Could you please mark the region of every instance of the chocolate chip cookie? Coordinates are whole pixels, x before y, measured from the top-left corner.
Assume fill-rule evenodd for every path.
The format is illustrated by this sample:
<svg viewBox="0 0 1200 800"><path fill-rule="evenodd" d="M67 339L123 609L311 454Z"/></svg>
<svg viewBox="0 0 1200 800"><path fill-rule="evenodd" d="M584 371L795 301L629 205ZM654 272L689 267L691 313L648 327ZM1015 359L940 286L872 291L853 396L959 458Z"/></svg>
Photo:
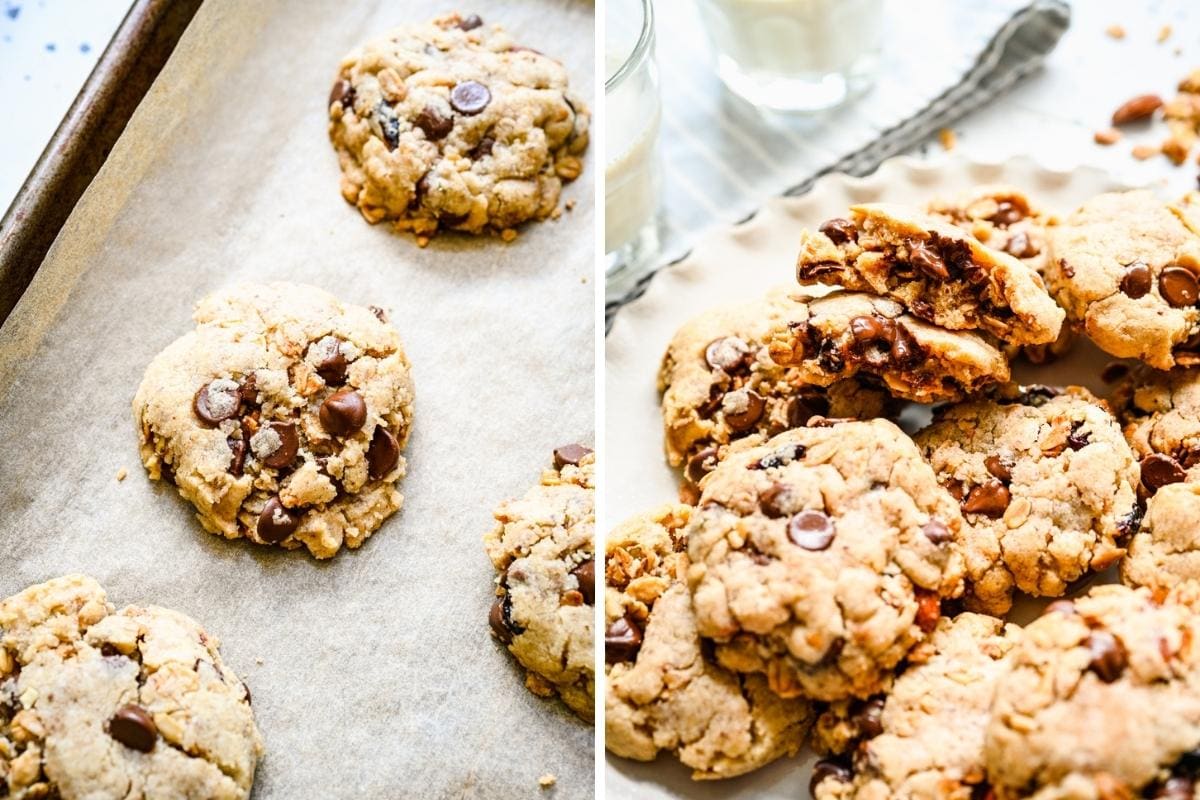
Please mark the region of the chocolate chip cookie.
<svg viewBox="0 0 1200 800"><path fill-rule="evenodd" d="M662 751L673 753L693 771L693 779L726 778L744 774L800 749L813 719L813 705L803 697L784 699L771 692L761 675L739 676L716 665L702 646L685 580L687 565L685 528L692 512L687 505L669 505L626 521L607 536L605 561L606 747L617 755L644 761L652 760Z"/></svg>
<svg viewBox="0 0 1200 800"><path fill-rule="evenodd" d="M591 722L594 712L593 618L594 598L595 457L591 450L575 443L554 450L554 467L543 472L540 481L521 498L505 501L495 511L496 526L484 537L485 548L498 572L496 596L488 619L493 633L527 670L526 687L542 698L557 695L582 718Z"/></svg>
<svg viewBox="0 0 1200 800"><path fill-rule="evenodd" d="M371 223L391 219L397 228L414 232L422 244L441 228L479 234L488 230L507 232L520 223L556 215L563 182L578 178L588 140L589 109L569 87L567 74L561 63L532 49L518 45L500 25L484 23L477 15L449 14L427 23L402 26L355 49L344 58L329 97L329 132L342 168L341 194Z"/></svg>
<svg viewBox="0 0 1200 800"><path fill-rule="evenodd" d="M201 525L214 534L292 549L304 546L318 559L334 556L342 546L358 548L403 502L394 485L405 473L404 449L412 423L413 393L409 364L399 337L381 310L347 304L316 288L288 283L234 285L199 302L195 313L196 329L173 342L149 364L133 402L143 462L152 480L167 478L196 507Z"/></svg>
<svg viewBox="0 0 1200 800"><path fill-rule="evenodd" d="M959 499L968 530L965 549L969 582L968 606L1000 615L1009 609L1014 588L1035 596L1062 596L1071 581L1115 563L1123 554L1123 545L1137 525L1137 465L1117 422L1101 401L1082 388L1010 387L990 399L939 409L932 424L913 437L944 486Z"/></svg>
<svg viewBox="0 0 1200 800"><path fill-rule="evenodd" d="M925 403L961 399L994 383L1007 381L1010 373L1007 359L998 349L974 332L946 330L929 324L905 312L904 307L894 300L858 292L838 292L806 301L807 313L773 326L768 343L768 355L776 364L796 368L798 378L812 385L826 386L860 375L873 376L895 397Z"/></svg>
<svg viewBox="0 0 1200 800"><path fill-rule="evenodd" d="M1115 356L1137 358L1159 369L1200 364L1200 281L1200 237L1183 221L1180 204L1165 204L1146 190L1097 195L1048 232L1053 258L1047 269L1046 280L1074 325L1084 331L1100 348Z"/></svg>
<svg viewBox="0 0 1200 800"><path fill-rule="evenodd" d="M1012 255L987 247L958 227L917 210L889 204L865 204L851 207L849 219L829 219L816 231L804 231L795 274L801 284L824 283L880 295L901 302L912 315L950 330L983 330L1010 344L1048 344L1057 338L1065 315L1048 293L1039 275Z"/></svg>
<svg viewBox="0 0 1200 800"><path fill-rule="evenodd" d="M1133 369L1115 388L1112 399L1115 408L1125 426L1125 434L1136 456L1140 460L1141 488L1144 495L1152 495L1166 485L1187 480L1200 480L1200 372L1186 369L1176 369L1166 372L1145 368Z"/></svg>
<svg viewBox="0 0 1200 800"><path fill-rule="evenodd" d="M123 798L206 798L240 800L249 796L263 747L250 705L250 692L222 660L217 641L184 614L152 606L129 606L117 613L96 580L80 575L70 575L33 586L0 602L0 795L18 800L41 798L116 800Z"/></svg>
<svg viewBox="0 0 1200 800"><path fill-rule="evenodd" d="M1008 657L1019 638L1020 629L984 614L962 613L953 619L943 618L927 643L917 646L888 695L853 704L842 701L821 715L818 725L818 746L844 755L819 762L814 766L811 793L818 800L840 800L878 798L980 798L987 790L984 762L985 735L995 685L1008 666Z"/></svg>
<svg viewBox="0 0 1200 800"><path fill-rule="evenodd" d="M985 741L986 770L998 800L1017 798L1190 798L1196 795L1200 750L1200 651L1194 646L1200 635L1200 621L1193 607L1171 597L1157 603L1149 590L1103 585L1072 602L1054 602L1043 616L1027 626L1011 656L1011 667L998 681Z"/></svg>
<svg viewBox="0 0 1200 800"><path fill-rule="evenodd" d="M1187 580L1200 580L1200 484L1189 482L1166 485L1147 501L1145 515L1140 529L1130 540L1127 556L1120 562L1121 581L1128 585L1168 590Z"/></svg>
<svg viewBox="0 0 1200 800"><path fill-rule="evenodd" d="M715 640L718 662L736 672L765 673L771 690L784 697L806 696L825 701L874 695L886 684L895 665L937 626L942 598L958 596L963 590L962 519L957 504L941 486L911 440L890 421L828 423L787 431L761 446L735 451L705 479L699 504L688 526L689 580L700 635Z"/></svg>
<svg viewBox="0 0 1200 800"><path fill-rule="evenodd" d="M721 459L725 446L735 440L756 435L769 437L806 422L813 416L868 418L895 414L897 405L883 388L853 377L825 387L804 383L801 369L776 365L767 351L767 339L772 329L808 319L808 307L798 292L781 287L754 301L712 309L690 320L675 334L663 358L659 379L667 456L671 466L684 466L684 479L693 486Z"/></svg>

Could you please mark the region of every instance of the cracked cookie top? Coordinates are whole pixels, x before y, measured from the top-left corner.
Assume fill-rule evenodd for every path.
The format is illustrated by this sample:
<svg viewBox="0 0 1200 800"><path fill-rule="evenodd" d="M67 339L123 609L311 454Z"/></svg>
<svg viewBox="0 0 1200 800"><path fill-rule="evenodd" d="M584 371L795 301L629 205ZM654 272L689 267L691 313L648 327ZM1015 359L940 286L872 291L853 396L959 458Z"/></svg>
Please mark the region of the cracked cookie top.
<svg viewBox="0 0 1200 800"><path fill-rule="evenodd" d="M1185 202L1166 205L1147 190L1101 194L1089 200L1048 233L1053 257L1045 277L1060 304L1067 310L1068 318L1104 351L1119 357L1138 358L1159 369L1200 364L1200 241Z"/></svg>
<svg viewBox="0 0 1200 800"><path fill-rule="evenodd" d="M888 682L893 667L936 626L943 598L958 596L963 589L962 520L957 504L941 486L909 438L891 422L878 421L830 423L787 431L761 446L733 453L701 482L702 495L688 527L689 581L700 634L715 641L719 663L738 672L765 672L771 689L785 698L803 695L824 701L875 694Z"/></svg>
<svg viewBox="0 0 1200 800"><path fill-rule="evenodd" d="M812 794L818 800L867 800L889 798L957 798L965 800L986 796L987 786L984 763L985 734L995 685L1008 666L1008 656L1019 639L1020 629L993 617L964 612L953 619L943 617L929 641L915 648L889 693L862 703L840 702L822 714L817 727L821 748L846 755L818 762L813 771Z"/></svg>
<svg viewBox="0 0 1200 800"><path fill-rule="evenodd" d="M566 71L558 61L515 42L500 25L487 24L476 15L449 14L425 23L398 27L350 52L343 60L329 97L329 132L342 168L341 194L371 223L392 219L399 228L427 238L443 228L475 233L489 230L506 231L523 222L556 214L562 183L576 178L582 170L581 156L588 143L589 109L569 88Z"/></svg>
<svg viewBox="0 0 1200 800"><path fill-rule="evenodd" d="M900 302L914 316L949 330L982 330L1012 344L1047 344L1057 338L1065 315L1049 295L1039 275L1015 257L986 246L960 228L925 213L893 204L865 204L850 207L850 219L828 219L817 232L804 231L795 274L800 284L825 283L884 296Z"/></svg>
<svg viewBox="0 0 1200 800"><path fill-rule="evenodd" d="M859 292L836 292L807 300L804 312L773 326L768 343L768 354L774 363L797 368L797 375L809 384L827 386L841 380L861 375L876 378L894 397L925 403L962 399L996 382L1007 381L1011 372L1004 354L974 331L951 331L931 325L906 312L903 306L894 300Z"/></svg>
<svg viewBox="0 0 1200 800"><path fill-rule="evenodd" d="M1137 526L1137 465L1118 424L1102 402L1078 386L1059 391L1048 387L1007 387L992 400L982 400L939 409L932 424L913 437L944 486L960 501L967 528L964 548L969 583L968 606L999 615L1009 610L1013 588L1038 596L1062 596L1071 581L1115 563L1124 553L1123 547Z"/></svg>
<svg viewBox="0 0 1200 800"><path fill-rule="evenodd" d="M767 346L771 330L808 317L805 299L793 289L780 286L756 301L719 307L700 314L681 327L667 347L659 374L666 451L670 465L684 467L684 478L694 486L723 456L724 447L733 441L755 435L769 437L805 423L813 416L867 418L892 415L896 405L884 389L863 379L848 379L825 387L807 383L801 368L780 366L771 359Z"/></svg>
<svg viewBox="0 0 1200 800"><path fill-rule="evenodd" d="M543 472L540 481L522 497L503 502L495 511L496 526L484 537L485 550L498 571L496 597L488 619L493 633L527 670L526 688L539 696L558 696L583 719L590 721L594 713L593 616L594 600L595 456L591 450L576 443L554 450L554 467Z"/></svg>
<svg viewBox="0 0 1200 800"><path fill-rule="evenodd" d="M196 508L201 525L214 534L288 548L304 546L317 558L333 557L343 545L357 548L403 503L395 484L406 472L401 452L410 433L414 390L400 337L379 309L344 304L326 292L296 283L234 285L199 302L195 313L196 329L172 343L149 364L133 402L143 462L152 479L169 478Z"/></svg>
<svg viewBox="0 0 1200 800"><path fill-rule="evenodd" d="M184 614L152 606L130 606L117 613L93 578L70 575L30 587L0 603L0 793L15 800L46 798L114 800L129 797L177 797L240 800L249 796L262 743L252 714L249 690L222 661L216 640Z"/></svg>
<svg viewBox="0 0 1200 800"><path fill-rule="evenodd" d="M1200 754L1200 654L1195 644L1200 638L1194 596L1173 595L1158 603L1149 590L1107 585L1094 588L1084 597L1052 604L1043 616L1027 626L1011 657L1011 667L998 681L985 743L986 766L996 798L1046 800L1054 798L1194 797Z"/></svg>
<svg viewBox="0 0 1200 800"><path fill-rule="evenodd" d="M703 648L685 581L687 565L685 529L693 509L685 505L669 505L627 520L607 535L605 562L606 748L619 756L647 761L667 750L693 770L693 779L726 778L744 774L800 749L813 719L813 705L804 697L786 699L773 694L762 675L739 675L719 667Z"/></svg>

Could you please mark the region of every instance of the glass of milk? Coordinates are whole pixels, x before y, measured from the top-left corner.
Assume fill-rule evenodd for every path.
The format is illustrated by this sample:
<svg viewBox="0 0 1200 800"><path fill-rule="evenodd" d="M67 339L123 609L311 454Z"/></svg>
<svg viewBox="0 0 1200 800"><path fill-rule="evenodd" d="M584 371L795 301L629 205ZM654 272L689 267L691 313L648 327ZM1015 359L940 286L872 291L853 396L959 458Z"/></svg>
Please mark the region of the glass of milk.
<svg viewBox="0 0 1200 800"><path fill-rule="evenodd" d="M757 106L781 112L815 112L836 106L868 87L876 67L882 42L883 0L696 0L715 53L718 76L732 92Z"/></svg>
<svg viewBox="0 0 1200 800"><path fill-rule="evenodd" d="M658 248L658 212L661 175L656 147L661 111L657 69L654 59L654 24L650 0L609 0L606 5L605 164L605 240L606 268L610 287L632 281L645 271Z"/></svg>

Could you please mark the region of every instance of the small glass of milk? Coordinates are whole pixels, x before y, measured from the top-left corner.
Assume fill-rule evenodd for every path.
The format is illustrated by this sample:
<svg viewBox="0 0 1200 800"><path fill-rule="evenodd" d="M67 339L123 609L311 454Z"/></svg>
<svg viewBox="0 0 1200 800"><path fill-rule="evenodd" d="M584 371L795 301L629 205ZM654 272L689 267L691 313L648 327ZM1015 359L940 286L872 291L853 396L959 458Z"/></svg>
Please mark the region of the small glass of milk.
<svg viewBox="0 0 1200 800"><path fill-rule="evenodd" d="M611 287L618 278L621 284L637 278L646 268L658 249L658 211L661 175L656 147L661 111L657 69L654 59L654 25L650 0L608 0L606 14L605 155L605 239L606 269Z"/></svg>
<svg viewBox="0 0 1200 800"><path fill-rule="evenodd" d="M883 0L696 0L715 53L717 73L725 85L733 92L756 106L782 112L813 112L832 108L868 87L877 66L882 42Z"/></svg>

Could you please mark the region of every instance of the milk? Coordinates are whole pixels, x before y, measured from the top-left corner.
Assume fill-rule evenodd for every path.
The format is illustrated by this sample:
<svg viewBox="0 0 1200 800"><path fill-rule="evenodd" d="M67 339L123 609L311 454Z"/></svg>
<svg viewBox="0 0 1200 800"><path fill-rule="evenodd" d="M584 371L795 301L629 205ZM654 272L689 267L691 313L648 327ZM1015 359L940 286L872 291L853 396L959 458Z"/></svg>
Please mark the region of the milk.
<svg viewBox="0 0 1200 800"><path fill-rule="evenodd" d="M659 128L661 108L654 65L651 61L641 73L631 73L605 96L605 253L612 253L634 242L653 221L658 204L660 179L655 147ZM623 54L610 51L606 55L607 75L614 76L624 60Z"/></svg>

